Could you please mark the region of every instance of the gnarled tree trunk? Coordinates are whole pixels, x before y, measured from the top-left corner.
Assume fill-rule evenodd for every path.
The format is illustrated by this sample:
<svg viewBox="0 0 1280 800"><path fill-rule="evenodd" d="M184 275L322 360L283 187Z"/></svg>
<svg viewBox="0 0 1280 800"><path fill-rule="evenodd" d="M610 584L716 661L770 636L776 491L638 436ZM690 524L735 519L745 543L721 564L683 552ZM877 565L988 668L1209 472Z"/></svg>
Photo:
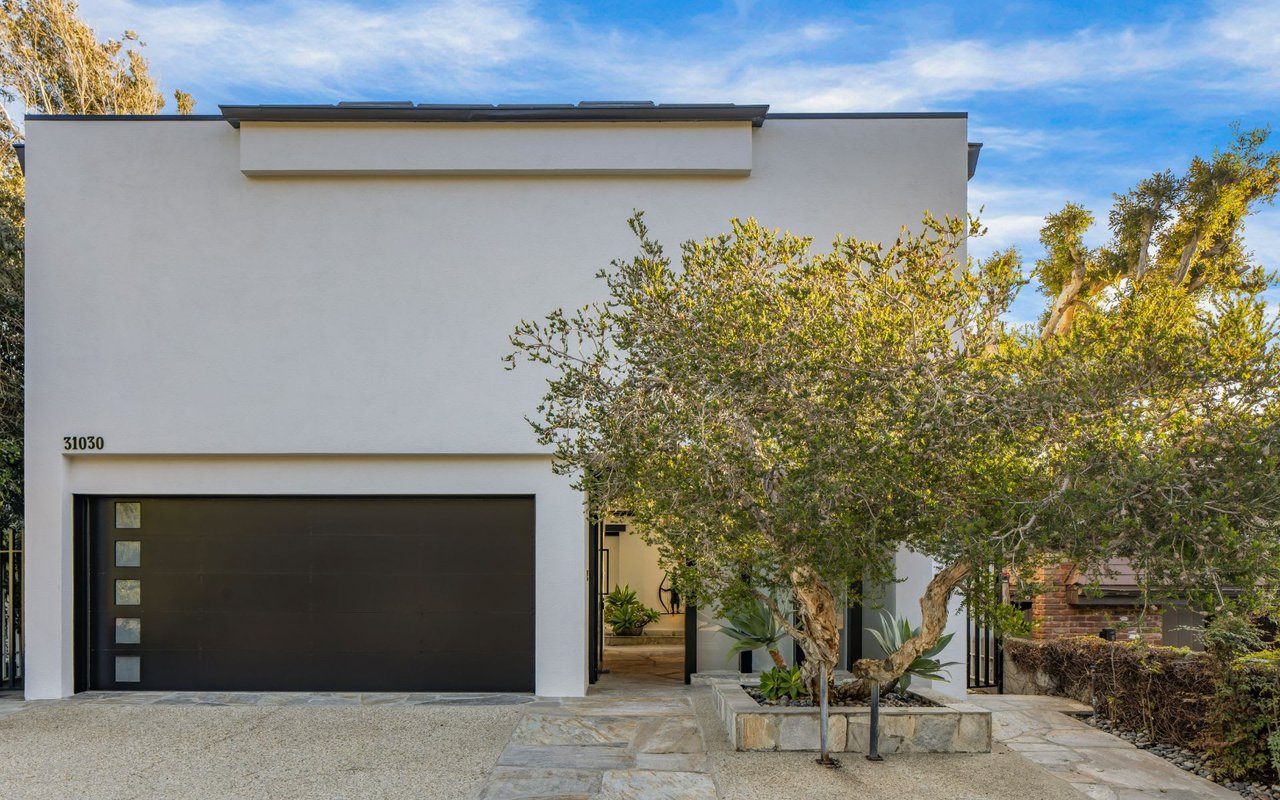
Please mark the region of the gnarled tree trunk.
<svg viewBox="0 0 1280 800"><path fill-rule="evenodd" d="M798 628L801 635L797 637L807 658L801 666L801 676L809 690L816 696L820 689L821 666L826 665L828 680L833 676L839 660L840 640L838 609L833 593L825 581L814 570L807 568L799 568L790 573L796 604Z"/></svg>
<svg viewBox="0 0 1280 800"><path fill-rule="evenodd" d="M934 645L944 633L949 619L949 601L953 592L970 574L971 570L968 564L962 562L948 566L931 579L920 601L922 620L919 634L904 642L898 650L883 660L871 659L861 659L853 665L854 684L850 692L857 696L869 695L873 682L884 687L901 677L913 661Z"/></svg>

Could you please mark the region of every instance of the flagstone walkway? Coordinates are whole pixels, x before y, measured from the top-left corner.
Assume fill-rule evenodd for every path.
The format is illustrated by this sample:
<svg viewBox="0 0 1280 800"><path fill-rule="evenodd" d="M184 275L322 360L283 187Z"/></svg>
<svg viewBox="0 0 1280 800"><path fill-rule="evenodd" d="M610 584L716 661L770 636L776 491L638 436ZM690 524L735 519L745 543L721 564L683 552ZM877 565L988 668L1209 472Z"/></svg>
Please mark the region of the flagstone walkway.
<svg viewBox="0 0 1280 800"><path fill-rule="evenodd" d="M702 733L687 692L617 676L585 698L540 699L526 708L481 795L482 800L511 800L534 797L612 800L650 799L655 800L717 800L716 786L711 778Z"/></svg>
<svg viewBox="0 0 1280 800"><path fill-rule="evenodd" d="M1039 764L1094 800L1186 800L1201 799L1239 800L1240 796L1214 783L1182 770L1167 761L1128 742L1092 727L1071 715L1090 712L1089 706L1065 698L1023 695L971 695L968 701L993 711L993 738L1033 763Z"/></svg>

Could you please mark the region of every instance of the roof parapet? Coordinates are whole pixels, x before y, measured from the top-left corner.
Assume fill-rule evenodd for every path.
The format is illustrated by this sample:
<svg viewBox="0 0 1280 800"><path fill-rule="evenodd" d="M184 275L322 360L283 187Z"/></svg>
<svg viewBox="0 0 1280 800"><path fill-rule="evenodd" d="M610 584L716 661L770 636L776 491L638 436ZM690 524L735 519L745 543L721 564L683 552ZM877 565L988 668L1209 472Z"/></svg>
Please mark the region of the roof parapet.
<svg viewBox="0 0 1280 800"><path fill-rule="evenodd" d="M577 104L415 104L405 101L377 101L373 102L347 102L330 105L221 105L222 117L234 127L239 128L242 122L631 122L750 122L753 127L761 127L768 111L769 105L703 104L655 104L650 101L587 101Z"/></svg>

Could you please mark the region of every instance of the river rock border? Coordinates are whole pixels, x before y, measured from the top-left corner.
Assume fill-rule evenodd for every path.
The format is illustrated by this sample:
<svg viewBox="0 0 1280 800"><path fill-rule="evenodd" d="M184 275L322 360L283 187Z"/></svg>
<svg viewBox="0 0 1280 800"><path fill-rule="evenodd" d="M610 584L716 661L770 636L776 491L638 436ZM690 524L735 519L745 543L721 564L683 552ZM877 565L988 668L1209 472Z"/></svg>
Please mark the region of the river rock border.
<svg viewBox="0 0 1280 800"><path fill-rule="evenodd" d="M992 742L991 711L924 689L912 689L913 693L938 704L934 707L906 708L881 708L880 715L879 750L882 754L905 753L990 753ZM716 710L737 751L817 751L819 747L819 711L808 707L763 707L744 690L739 681L715 681L712 686ZM829 747L830 751L869 752L869 707L841 706L829 709Z"/></svg>

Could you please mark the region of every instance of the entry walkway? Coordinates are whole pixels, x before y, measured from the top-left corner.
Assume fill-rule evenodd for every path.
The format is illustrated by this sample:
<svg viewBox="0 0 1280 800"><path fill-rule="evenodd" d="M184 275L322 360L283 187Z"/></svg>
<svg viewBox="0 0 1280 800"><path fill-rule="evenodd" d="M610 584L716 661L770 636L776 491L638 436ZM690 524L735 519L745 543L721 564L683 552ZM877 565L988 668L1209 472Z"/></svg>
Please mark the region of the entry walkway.
<svg viewBox="0 0 1280 800"><path fill-rule="evenodd" d="M1090 712L1089 706L1065 698L1023 695L970 695L969 702L993 711L993 737L1025 758L1042 766L1094 800L1186 800L1201 799L1239 800L1239 795L1179 768L1156 755L1091 726L1071 715Z"/></svg>
<svg viewBox="0 0 1280 800"><path fill-rule="evenodd" d="M687 691L650 676L609 675L585 698L541 699L526 707L481 796L482 800L514 800L518 798L597 798L604 800L631 798L680 798L690 800L717 800L716 786L711 777L702 732Z"/></svg>
<svg viewBox="0 0 1280 800"><path fill-rule="evenodd" d="M722 728L707 687L674 686L653 676L608 674L584 698L542 699L527 705L481 794L482 800L773 800L788 798L812 800L898 800L906 796L946 800L1082 800L1069 785L1000 746L993 754L893 755L874 765L858 754L842 754L844 769L830 770L815 765L813 752L735 752Z"/></svg>

